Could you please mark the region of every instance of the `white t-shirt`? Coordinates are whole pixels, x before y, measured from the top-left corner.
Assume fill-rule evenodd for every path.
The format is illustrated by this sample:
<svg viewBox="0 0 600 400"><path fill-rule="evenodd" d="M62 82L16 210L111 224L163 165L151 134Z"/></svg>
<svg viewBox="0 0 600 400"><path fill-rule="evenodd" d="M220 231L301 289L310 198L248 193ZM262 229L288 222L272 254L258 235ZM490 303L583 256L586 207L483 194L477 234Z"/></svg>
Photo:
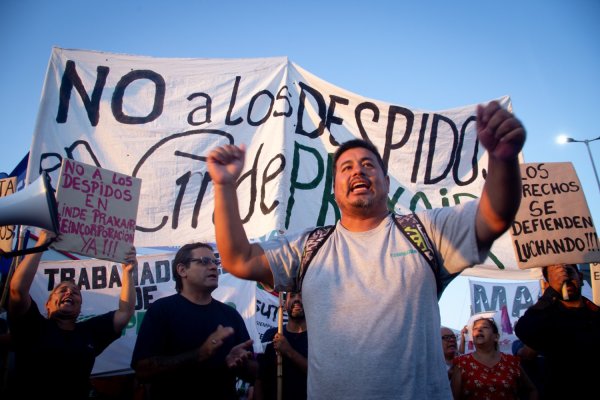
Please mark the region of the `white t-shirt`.
<svg viewBox="0 0 600 400"><path fill-rule="evenodd" d="M397 228L391 215L375 228L365 232L350 232L338 223L335 230L316 254L307 271L302 287L303 301L307 323L309 355L308 360L308 399L315 399L448 399L452 398L439 335L440 319L435 277L430 266L423 257ZM455 207L435 209L417 213L436 250L442 269L442 279L484 260L488 249L481 251L477 248L475 229L476 201ZM270 263L276 287L290 287L297 274L303 247L310 229L293 237L281 237L261 244Z"/></svg>

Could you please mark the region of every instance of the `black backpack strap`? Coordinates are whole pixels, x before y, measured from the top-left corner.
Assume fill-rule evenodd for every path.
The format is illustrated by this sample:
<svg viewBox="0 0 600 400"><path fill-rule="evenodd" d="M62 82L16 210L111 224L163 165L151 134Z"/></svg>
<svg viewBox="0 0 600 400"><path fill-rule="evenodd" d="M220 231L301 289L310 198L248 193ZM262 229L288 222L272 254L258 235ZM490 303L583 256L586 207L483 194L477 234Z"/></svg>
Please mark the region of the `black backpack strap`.
<svg viewBox="0 0 600 400"><path fill-rule="evenodd" d="M440 277L440 268L438 260L435 255L432 243L420 220L415 213L403 215L395 214L393 219L397 227L407 238L425 259L431 268L436 280L436 284L438 299L441 297L444 287ZM331 225L316 228L309 233L307 240L304 246L297 278L295 284L294 291L301 291L304 278L307 270L316 253L322 246L335 229L335 225Z"/></svg>
<svg viewBox="0 0 600 400"><path fill-rule="evenodd" d="M432 243L420 220L414 212L410 214L402 215L394 214L394 221L399 229L414 246L425 259L431 268L436 280L438 300L441 296L444 288L440 276L440 268L437 257L435 255Z"/></svg>
<svg viewBox="0 0 600 400"><path fill-rule="evenodd" d="M310 232L304 246L297 278L295 290L297 292L301 291L302 285L306 272L310 263L314 257L317 251L321 248L323 244L333 232L335 229L335 225L329 225L327 226L319 227Z"/></svg>

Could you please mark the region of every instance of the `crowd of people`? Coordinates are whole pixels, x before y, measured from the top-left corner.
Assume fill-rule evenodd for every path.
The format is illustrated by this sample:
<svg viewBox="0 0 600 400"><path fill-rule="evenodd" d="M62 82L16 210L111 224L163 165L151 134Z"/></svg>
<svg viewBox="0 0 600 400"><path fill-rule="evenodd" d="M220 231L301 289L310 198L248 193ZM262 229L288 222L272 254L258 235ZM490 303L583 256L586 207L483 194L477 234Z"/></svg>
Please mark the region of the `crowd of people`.
<svg viewBox="0 0 600 400"><path fill-rule="evenodd" d="M323 399L410 398L449 399L451 394L441 349L438 289L466 268L484 261L492 244L510 225L520 204L521 182L518 155L525 141L525 131L520 121L496 102L477 108L477 127L479 140L488 152L487 176L480 199L452 207L416 212L411 232L418 231L421 241L430 245L434 260L430 264L420 252L413 251L413 242L397 227L395 216L388 210L387 203L390 182L385 165L377 149L368 141L353 140L340 144L333 157L333 190L342 217L301 270L302 260L312 229L292 237L280 236L269 241L250 244L238 211L236 183L244 164L245 148L232 145L218 147L209 154L207 164L214 187L215 204L214 217L216 241L222 260L228 271L239 278L257 281L280 290L302 290L307 325L309 329L307 398Z"/></svg>
<svg viewBox="0 0 600 400"><path fill-rule="evenodd" d="M546 366L539 391L525 372L520 357L498 351L499 329L491 319L475 320L471 333L475 350L465 355L464 329L460 348L454 332L441 326L438 297L445 286L463 270L484 261L494 241L508 229L520 205L521 179L518 158L525 141L525 129L519 120L495 101L477 108L477 137L488 153L487 177L479 199L451 207L420 211L403 220L387 209L390 179L378 149L369 141L354 139L341 144L333 156L333 191L342 218L333 226L307 229L295 235L278 237L261 243L249 243L237 204L236 184L245 162L245 147L233 145L216 147L206 159L215 194L214 217L216 244L225 269L233 275L288 294L286 301L287 323L281 331L266 333L266 350L257 359L250 336L238 311L211 296L219 282L218 263L211 245L200 243L185 244L176 254L172 264L176 294L155 300L148 308L138 334L130 363L143 399L238 399L237 380L247 381L250 388L245 395L257 399L464 399L497 399L582 397L599 371L587 362L600 357L600 309L581 295L581 275L574 265L554 265L543 269L549 285L541 299L520 318L515 332L527 347L544 355ZM71 281L58 283L46 301L47 317L42 316L29 292L42 253L28 254L17 268L10 284L9 323L16 359L17 380L12 387L21 398L27 392L31 397L88 398L90 390L89 377L96 357L119 336L134 312L135 295L130 273L136 262L134 247L122 267L121 294L117 310L78 322L82 299L80 289ZM52 234L41 232L39 243L46 243ZM568 300L562 297L562 285L567 287ZM416 241L427 248L414 251Z"/></svg>

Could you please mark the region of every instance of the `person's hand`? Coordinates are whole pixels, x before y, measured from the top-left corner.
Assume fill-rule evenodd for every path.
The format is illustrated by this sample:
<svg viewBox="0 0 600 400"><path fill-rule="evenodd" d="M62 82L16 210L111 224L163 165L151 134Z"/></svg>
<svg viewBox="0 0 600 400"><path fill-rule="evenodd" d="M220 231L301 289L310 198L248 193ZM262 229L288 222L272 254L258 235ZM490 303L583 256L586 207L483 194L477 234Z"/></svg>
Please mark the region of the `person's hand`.
<svg viewBox="0 0 600 400"><path fill-rule="evenodd" d="M125 263L122 264L122 269L124 273L131 273L133 270L138 264L136 248L132 245L131 247L125 255Z"/></svg>
<svg viewBox="0 0 600 400"><path fill-rule="evenodd" d="M57 234L51 231L46 230L42 228L39 232L38 239L36 245L39 246L44 245L52 241L56 238L57 238Z"/></svg>
<svg viewBox="0 0 600 400"><path fill-rule="evenodd" d="M468 332L468 326L466 325L462 328L461 333L461 337L462 335L463 339Z"/></svg>
<svg viewBox="0 0 600 400"><path fill-rule="evenodd" d="M276 352L282 355L286 355L289 354L289 349L290 351L291 347L289 343L283 334L276 333L273 339L273 347Z"/></svg>
<svg viewBox="0 0 600 400"><path fill-rule="evenodd" d="M214 184L226 184L235 183L240 174L244 164L245 156L245 145L242 144L240 147L233 145L228 145L217 147L210 152L207 158L207 169Z"/></svg>
<svg viewBox="0 0 600 400"><path fill-rule="evenodd" d="M234 368L241 367L247 360L252 358L253 354L252 349L253 340L250 339L246 341L233 347L225 359L228 368Z"/></svg>
<svg viewBox="0 0 600 400"><path fill-rule="evenodd" d="M234 329L230 327L223 327L222 325L218 325L217 329L212 333L208 337L205 341L201 346L199 352L200 350L201 359L205 359L209 358L222 346L225 339L230 336L234 334Z"/></svg>
<svg viewBox="0 0 600 400"><path fill-rule="evenodd" d="M522 149L525 141L526 135L525 129L521 123L514 115L504 108L495 100L486 105L478 105L477 110L477 126L478 138L491 157L501 160L509 160L517 157L519 153Z"/></svg>
<svg viewBox="0 0 600 400"><path fill-rule="evenodd" d="M571 277L570 277L568 268L563 264L558 264L556 265L552 265L547 267L548 281L549 285L556 291L559 293L562 293L562 289L563 283L567 282L567 283L571 282Z"/></svg>

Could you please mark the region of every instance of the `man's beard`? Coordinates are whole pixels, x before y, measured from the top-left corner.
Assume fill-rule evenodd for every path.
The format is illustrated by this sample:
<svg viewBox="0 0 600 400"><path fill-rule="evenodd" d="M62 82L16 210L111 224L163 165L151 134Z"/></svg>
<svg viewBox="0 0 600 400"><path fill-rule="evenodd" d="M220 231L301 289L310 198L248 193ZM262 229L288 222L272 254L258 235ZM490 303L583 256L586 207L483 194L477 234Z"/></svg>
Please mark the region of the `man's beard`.
<svg viewBox="0 0 600 400"><path fill-rule="evenodd" d="M298 313L293 314L289 314L288 317L290 320L299 321L305 320L305 315L303 311Z"/></svg>
<svg viewBox="0 0 600 400"><path fill-rule="evenodd" d="M294 307L292 304L292 308L287 312L288 316L289 319L297 321L306 319L305 318L305 314L303 308L299 311L293 311L293 307Z"/></svg>
<svg viewBox="0 0 600 400"><path fill-rule="evenodd" d="M581 299L582 295L582 289L581 287L577 287L575 291L575 293L571 294L573 295L569 294L569 301L577 300Z"/></svg>
<svg viewBox="0 0 600 400"><path fill-rule="evenodd" d="M350 201L349 200L349 204L356 209L369 210L373 209L379 206L381 201L382 202L387 205L387 194L379 192L374 192L372 196L360 196Z"/></svg>
<svg viewBox="0 0 600 400"><path fill-rule="evenodd" d="M353 206L358 208L369 209L374 203L373 199L372 198L370 199L358 199L350 203Z"/></svg>
<svg viewBox="0 0 600 400"><path fill-rule="evenodd" d="M49 317L61 320L69 320L76 319L81 311L71 311L67 312L62 310L59 308L60 309L56 309L54 312L53 311Z"/></svg>

